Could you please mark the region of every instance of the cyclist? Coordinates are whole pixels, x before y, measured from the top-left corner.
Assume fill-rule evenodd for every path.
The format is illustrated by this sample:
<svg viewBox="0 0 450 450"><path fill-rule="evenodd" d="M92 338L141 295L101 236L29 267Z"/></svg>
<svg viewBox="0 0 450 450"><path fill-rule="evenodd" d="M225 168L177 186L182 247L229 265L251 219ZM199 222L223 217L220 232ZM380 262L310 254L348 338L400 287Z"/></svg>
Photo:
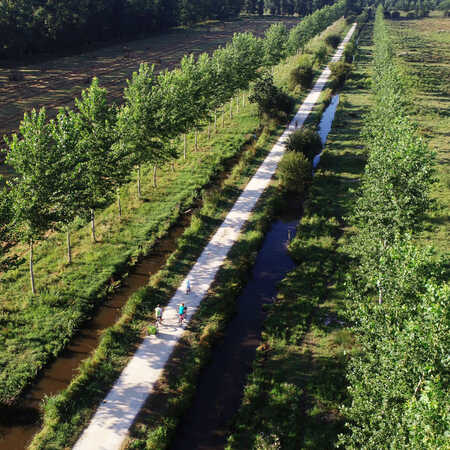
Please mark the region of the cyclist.
<svg viewBox="0 0 450 450"><path fill-rule="evenodd" d="M187 308L184 303L182 303L177 306L179 306L178 310L178 314L179 324L181 325L185 319L186 313Z"/></svg>
<svg viewBox="0 0 450 450"><path fill-rule="evenodd" d="M157 308L156 306L155 311L156 327L157 329L159 325L162 324L162 309L159 304L158 303Z"/></svg>

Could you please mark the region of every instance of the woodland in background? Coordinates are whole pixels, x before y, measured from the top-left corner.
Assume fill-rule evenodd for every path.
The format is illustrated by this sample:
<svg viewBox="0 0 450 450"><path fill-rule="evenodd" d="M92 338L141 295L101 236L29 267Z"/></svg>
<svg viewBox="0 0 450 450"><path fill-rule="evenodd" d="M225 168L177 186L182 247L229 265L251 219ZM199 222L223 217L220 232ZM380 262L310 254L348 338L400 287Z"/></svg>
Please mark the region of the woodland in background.
<svg viewBox="0 0 450 450"><path fill-rule="evenodd" d="M224 20L237 17L242 12L250 14L307 15L326 5L336 3L332 0L154 0L67 0L63 1L53 0L0 0L0 58L13 58L45 52L59 51L101 41L124 38L161 31L175 26L191 24L211 19ZM347 2L356 3L351 0Z"/></svg>

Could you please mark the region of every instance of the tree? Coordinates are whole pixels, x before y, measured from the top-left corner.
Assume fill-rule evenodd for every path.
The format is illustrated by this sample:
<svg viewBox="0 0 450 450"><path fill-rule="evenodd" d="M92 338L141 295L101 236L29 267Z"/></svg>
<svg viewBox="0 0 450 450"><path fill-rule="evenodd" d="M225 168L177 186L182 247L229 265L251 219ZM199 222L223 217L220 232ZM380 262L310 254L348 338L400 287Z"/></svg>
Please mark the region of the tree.
<svg viewBox="0 0 450 450"><path fill-rule="evenodd" d="M57 219L53 205L53 197L56 190L55 184L59 176L57 165L59 156L55 149L44 107L38 111L33 109L30 115L26 114L19 127L19 135L14 134L11 139L5 138L9 150L7 154L7 162L14 170L17 175L14 179L8 183L11 190L11 223L10 227L15 237L29 245L29 264L31 288L33 296L36 292L34 274L34 245L43 238L44 234Z"/></svg>
<svg viewBox="0 0 450 450"><path fill-rule="evenodd" d="M125 103L119 112L117 124L118 131L122 145L133 155L133 166L137 168L137 187L138 197L141 198L141 168L144 163L155 162L158 158L158 153L162 147L161 141L158 134L159 128L155 122L158 113L160 112L162 100L157 85L157 77L154 71L154 66L149 67L146 63L140 65L139 71L133 73L131 81L127 79L127 86L124 91L124 95Z"/></svg>
<svg viewBox="0 0 450 450"><path fill-rule="evenodd" d="M268 67L278 64L287 54L286 49L286 44L288 37L288 32L285 25L282 23L272 24L267 31L266 29L265 35L263 40L264 60L264 65Z"/></svg>
<svg viewBox="0 0 450 450"><path fill-rule="evenodd" d="M76 108L75 123L78 135L77 153L79 157L79 164L80 182L83 187L83 192L80 198L80 215L86 219L91 218L92 239L96 243L95 209L103 207L109 203L114 195L117 177L117 171L122 172L120 146L113 146L115 139L115 113L113 108L107 104L107 91L99 86L98 79L94 78L90 87L82 92L81 99L75 99Z"/></svg>

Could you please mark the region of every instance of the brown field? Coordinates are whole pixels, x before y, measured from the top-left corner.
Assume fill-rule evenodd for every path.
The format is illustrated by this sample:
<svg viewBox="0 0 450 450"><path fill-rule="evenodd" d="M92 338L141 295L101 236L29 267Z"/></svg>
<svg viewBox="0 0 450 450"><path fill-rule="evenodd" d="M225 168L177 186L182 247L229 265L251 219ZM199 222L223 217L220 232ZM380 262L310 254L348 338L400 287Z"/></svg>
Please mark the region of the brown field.
<svg viewBox="0 0 450 450"><path fill-rule="evenodd" d="M99 49L74 56L68 56L31 64L17 63L0 64L0 136L16 131L24 113L34 108L44 107L48 109L50 116L54 115L59 107L72 105L75 97L79 95L82 89L87 87L94 76L99 78L102 86L108 89L112 101L119 101L127 78L136 70L141 62L147 62L155 65L157 69L172 68L177 65L183 55L189 53L209 52L230 40L234 33L249 31L259 36L273 23L283 21L289 28L297 23L300 18L290 17L245 17L234 21L224 22L212 22L185 29L177 29L147 38L136 40ZM11 70L17 70L23 77L23 81L9 81Z"/></svg>

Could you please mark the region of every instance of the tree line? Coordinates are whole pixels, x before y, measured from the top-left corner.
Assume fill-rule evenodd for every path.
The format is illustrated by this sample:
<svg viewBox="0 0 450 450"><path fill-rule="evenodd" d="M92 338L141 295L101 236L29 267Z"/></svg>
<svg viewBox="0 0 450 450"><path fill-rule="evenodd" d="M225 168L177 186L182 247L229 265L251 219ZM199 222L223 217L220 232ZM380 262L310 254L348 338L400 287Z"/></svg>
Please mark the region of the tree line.
<svg viewBox="0 0 450 450"><path fill-rule="evenodd" d="M55 119L49 121L44 108L25 114L18 133L7 139L6 160L18 175L1 190L0 205L0 229L4 239L19 240L29 245L31 290L35 293L33 265L33 250L36 243L43 239L48 229L65 230L67 237L67 256L69 264L72 260L70 235L71 227L75 217L91 222L92 241L96 242L95 211L108 205L116 199L119 219L121 214L120 188L134 178L137 183L137 197L141 196L141 167L150 164L153 168L153 185L157 184L157 168L178 157L180 146L186 158L186 134L193 131L196 135L199 129L213 121L216 127L217 112L222 111L227 103L244 90L262 74L261 68L273 66L287 56L294 54L316 34L323 30L342 15L345 4L342 0L332 6L327 6L307 17L289 32L283 24L275 24L266 31L264 38L259 39L250 33L235 34L231 42L210 55L203 53L196 60L193 55L183 57L179 68L156 73L154 67L143 63L127 82L121 106L109 105L107 90L101 87L97 78L75 101L75 109L62 108ZM180 141L184 136L184 148Z"/></svg>
<svg viewBox="0 0 450 450"><path fill-rule="evenodd" d="M378 449L382 448L403 449L442 449L448 446L449 364L448 354L449 338L449 314L448 257L438 257L431 248L426 248L417 241L424 226L424 221L433 206L431 191L435 178L435 155L427 146L408 114L412 104L410 81L395 60L392 45L383 17L381 5L377 11L374 33L373 105L365 121L364 135L367 143L368 159L353 217L357 232L353 240L353 252L355 263L348 282L348 318L352 325L360 351L350 360L348 373L350 402L343 410L347 420L348 434L342 435L339 442L347 449Z"/></svg>
<svg viewBox="0 0 450 450"><path fill-rule="evenodd" d="M187 25L210 19L224 20L237 17L242 12L261 15L265 13L305 16L326 5L333 4L333 0L166 0L66 0L62 2L54 0L0 0L0 58L16 58L20 56L79 47L80 45L113 39L122 39L140 34L156 32L180 25Z"/></svg>
<svg viewBox="0 0 450 450"><path fill-rule="evenodd" d="M123 38L144 33L152 33L175 26L189 24L209 19L229 19L237 16L241 10L240 0L223 0L219 2L212 0L68 0L61 1L50 0L0 0L0 57L13 57L53 50L63 50L69 47L77 47L81 44L118 38Z"/></svg>

